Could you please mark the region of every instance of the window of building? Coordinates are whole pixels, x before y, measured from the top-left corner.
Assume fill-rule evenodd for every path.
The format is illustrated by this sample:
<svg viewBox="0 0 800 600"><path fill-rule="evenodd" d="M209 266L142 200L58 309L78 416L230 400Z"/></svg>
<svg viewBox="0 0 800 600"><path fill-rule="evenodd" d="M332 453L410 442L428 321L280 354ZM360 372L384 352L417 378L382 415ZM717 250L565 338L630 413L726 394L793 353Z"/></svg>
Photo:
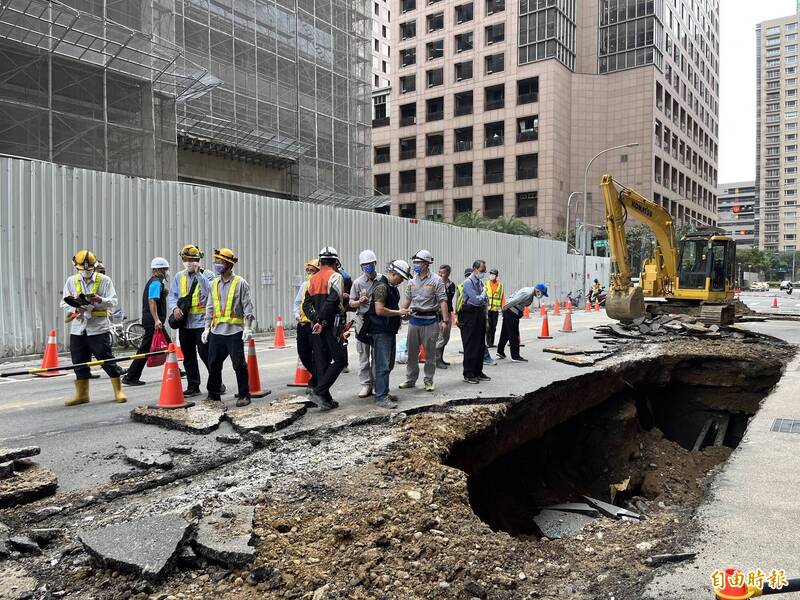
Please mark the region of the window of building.
<svg viewBox="0 0 800 600"><path fill-rule="evenodd" d="M460 163L454 165L454 187L460 187L471 186L473 181L473 167L472 163Z"/></svg>
<svg viewBox="0 0 800 600"><path fill-rule="evenodd" d="M504 144L504 121L499 121L484 124L485 147L489 147L500 146Z"/></svg>
<svg viewBox="0 0 800 600"><path fill-rule="evenodd" d="M469 127L458 128L454 130L454 152L458 152L471 150L473 146L473 126L467 126Z"/></svg>
<svg viewBox="0 0 800 600"><path fill-rule="evenodd" d="M797 31L798 27L798 23L796 22L792 22L794 23L790 23L785 26L786 31L789 32Z"/></svg>
<svg viewBox="0 0 800 600"><path fill-rule="evenodd" d="M490 195L488 196L484 196L484 205L483 216L489 219L494 219L503 215L503 204L504 200L502 195Z"/></svg>
<svg viewBox="0 0 800 600"><path fill-rule="evenodd" d="M380 44L379 40L375 39L374 40L374 51L379 52L380 50Z"/></svg>
<svg viewBox="0 0 800 600"><path fill-rule="evenodd" d="M471 2L465 4L459 5L455 7L455 13L456 23L459 24L471 21L473 20L473 3Z"/></svg>
<svg viewBox="0 0 800 600"><path fill-rule="evenodd" d="M538 154L528 154L524 155L520 155L516 157L516 180L533 179L538 178Z"/></svg>
<svg viewBox="0 0 800 600"><path fill-rule="evenodd" d="M505 87L503 83L499 85L491 86L485 88L485 99L484 106L485 110L494 110L504 108L505 94Z"/></svg>
<svg viewBox="0 0 800 600"><path fill-rule="evenodd" d="M443 132L438 132L434 133L426 134L426 156L431 156L442 155L444 150L444 137Z"/></svg>
<svg viewBox="0 0 800 600"><path fill-rule="evenodd" d="M388 33L387 28L385 25L382 25L382 36L385 40L388 36ZM388 49L387 52L389 51Z"/></svg>
<svg viewBox="0 0 800 600"><path fill-rule="evenodd" d="M386 95L381 95L373 98L373 108L374 114L373 123L373 127L384 126L389 125L389 120L386 109Z"/></svg>
<svg viewBox="0 0 800 600"><path fill-rule="evenodd" d="M427 29L428 33L441 30L444 28L444 12L440 12L430 15L428 15L426 19L427 23Z"/></svg>
<svg viewBox="0 0 800 600"><path fill-rule="evenodd" d="M443 84L443 68L439 68L426 71L427 87L429 88L441 85Z"/></svg>
<svg viewBox="0 0 800 600"><path fill-rule="evenodd" d="M471 60L458 63L454 64L454 69L455 81L460 81L473 78L473 63Z"/></svg>
<svg viewBox="0 0 800 600"><path fill-rule="evenodd" d="M443 57L444 53L444 39L432 41L426 44L426 48L427 60L433 60L438 59Z"/></svg>
<svg viewBox="0 0 800 600"><path fill-rule="evenodd" d="M379 75L375 75L374 78L374 87L380 87Z"/></svg>
<svg viewBox="0 0 800 600"><path fill-rule="evenodd" d="M407 49L400 50L400 55L401 67L405 67L410 66L416 64L416 47L406 48Z"/></svg>
<svg viewBox="0 0 800 600"><path fill-rule="evenodd" d="M399 141L399 154L400 160L407 160L416 158L416 137L411 137L407 138L401 138Z"/></svg>
<svg viewBox="0 0 800 600"><path fill-rule="evenodd" d="M408 93L416 91L416 74L411 75L403 76L399 79L400 83L400 87L401 93Z"/></svg>
<svg viewBox="0 0 800 600"><path fill-rule="evenodd" d="M530 192L516 193L516 217L537 217L538 199L538 194L535 190Z"/></svg>
<svg viewBox="0 0 800 600"><path fill-rule="evenodd" d="M401 40L411 39L416 37L416 21L409 21L400 24L400 36Z"/></svg>
<svg viewBox="0 0 800 600"><path fill-rule="evenodd" d="M400 126L408 126L416 124L416 103L409 103L411 104L400 105Z"/></svg>
<svg viewBox="0 0 800 600"><path fill-rule="evenodd" d="M504 181L504 158L498 158L496 159L492 159L484 160L484 184L499 183Z"/></svg>
<svg viewBox="0 0 800 600"><path fill-rule="evenodd" d="M444 201L433 201L431 202L427 202L425 206L427 220L434 220L438 221L443 220L444 216Z"/></svg>
<svg viewBox="0 0 800 600"><path fill-rule="evenodd" d="M505 23L499 23L485 27L485 45L491 45L504 41L505 35Z"/></svg>
<svg viewBox="0 0 800 600"><path fill-rule="evenodd" d="M533 116L522 117L517 119L517 142L521 142L534 141L538 139L538 115L531 115Z"/></svg>
<svg viewBox="0 0 800 600"><path fill-rule="evenodd" d="M407 218L412 218L410 219L416 218L416 203L404 203L400 205L400 217Z"/></svg>
<svg viewBox="0 0 800 600"><path fill-rule="evenodd" d="M390 148L389 144L384 146L376 146L374 149L374 163L377 164L386 163L390 162Z"/></svg>
<svg viewBox="0 0 800 600"><path fill-rule="evenodd" d="M454 112L455 116L459 116L468 115L473 113L473 91L468 91L455 94L454 97L455 107Z"/></svg>
<svg viewBox="0 0 800 600"><path fill-rule="evenodd" d="M376 174L374 177L374 187L376 195L390 195L390 174L386 173L387 174Z"/></svg>
<svg viewBox="0 0 800 600"><path fill-rule="evenodd" d="M472 197L468 198L456 198L454 201L454 210L455 214L468 213L472 212Z"/></svg>
<svg viewBox="0 0 800 600"><path fill-rule="evenodd" d="M456 53L472 50L474 46L473 43L473 32L464 32L466 33L459 34L455 36L456 48Z"/></svg>
<svg viewBox="0 0 800 600"><path fill-rule="evenodd" d="M500 12L505 11L505 0L487 0L486 5L486 12L487 16Z"/></svg>
<svg viewBox="0 0 800 600"><path fill-rule="evenodd" d="M426 190L434 190L443 189L443 166L437 166L435 167L430 167L426 168Z"/></svg>
<svg viewBox="0 0 800 600"><path fill-rule="evenodd" d="M517 81L517 104L519 105L529 103L533 103L538 101L538 77L531 78Z"/></svg>
<svg viewBox="0 0 800 600"><path fill-rule="evenodd" d="M401 13L405 13L416 9L416 0L401 0Z"/></svg>
<svg viewBox="0 0 800 600"><path fill-rule="evenodd" d="M378 3L374 3L374 14L379 16L380 14L380 10L379 5Z"/></svg>
<svg viewBox="0 0 800 600"><path fill-rule="evenodd" d="M487 75L504 71L504 53L490 55L485 57L485 72Z"/></svg>
<svg viewBox="0 0 800 600"><path fill-rule="evenodd" d="M399 175L400 181L400 193L411 193L416 191L416 170L407 170L405 171L400 171Z"/></svg>
<svg viewBox="0 0 800 600"><path fill-rule="evenodd" d="M385 73L387 72L387 63L384 59L384 61L382 61L382 72Z"/></svg>
<svg viewBox="0 0 800 600"><path fill-rule="evenodd" d="M426 122L442 120L444 111L444 97L438 97L426 100Z"/></svg>

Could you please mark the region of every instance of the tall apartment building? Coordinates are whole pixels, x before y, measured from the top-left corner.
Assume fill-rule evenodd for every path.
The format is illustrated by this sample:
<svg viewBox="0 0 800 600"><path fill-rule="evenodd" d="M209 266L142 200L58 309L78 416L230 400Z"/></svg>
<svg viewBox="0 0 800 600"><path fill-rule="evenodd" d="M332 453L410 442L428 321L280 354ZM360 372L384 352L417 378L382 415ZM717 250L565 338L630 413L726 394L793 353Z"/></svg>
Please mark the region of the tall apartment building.
<svg viewBox="0 0 800 600"><path fill-rule="evenodd" d="M717 225L724 230L735 240L739 248L749 248L758 247L758 240L755 234L755 218L756 190L754 181L720 184L718 191L718 204Z"/></svg>
<svg viewBox="0 0 800 600"><path fill-rule="evenodd" d="M366 0L129 0L67 0L57 3L44 0L3 0L0 17L0 152L76 166L146 177L183 180L320 201L372 196L370 155L371 107L370 54L372 8Z"/></svg>
<svg viewBox="0 0 800 600"><path fill-rule="evenodd" d="M391 18L391 8L389 0L372 0L373 4L372 75L372 127L379 127L389 123L392 60L391 41L392 37ZM389 208L384 199L376 203L382 206L382 212Z"/></svg>
<svg viewBox="0 0 800 600"><path fill-rule="evenodd" d="M719 0L399 0L399 13L393 19L391 110L389 121L373 128L373 168L376 193L390 194L392 214L420 218L442 217L450 222L460 212L477 211L486 216L516 215L532 226L554 233L565 228L566 202L572 192L582 192L585 168L595 154L610 147L635 143L639 146L601 155L589 169L590 224L602 223L603 209L596 187L605 172L667 208L679 222L715 224L716 208L719 65Z"/></svg>
<svg viewBox="0 0 800 600"><path fill-rule="evenodd" d="M797 249L798 155L798 79L798 35L800 27L800 16L794 15L760 23L756 28L757 46L757 123L756 216L755 227L759 247L766 251L793 251Z"/></svg>

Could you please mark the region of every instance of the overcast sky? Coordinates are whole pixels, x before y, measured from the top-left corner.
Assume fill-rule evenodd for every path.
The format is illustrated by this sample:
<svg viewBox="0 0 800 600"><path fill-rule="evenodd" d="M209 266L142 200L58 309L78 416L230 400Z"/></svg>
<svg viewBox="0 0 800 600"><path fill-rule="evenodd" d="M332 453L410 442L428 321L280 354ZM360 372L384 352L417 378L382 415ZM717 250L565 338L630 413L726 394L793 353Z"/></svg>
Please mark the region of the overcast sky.
<svg viewBox="0 0 800 600"><path fill-rule="evenodd" d="M762 21L795 14L796 0L721 0L720 5L721 46L720 51L720 115L719 170L718 183L722 183L755 180L756 90L756 66L755 25Z"/></svg>

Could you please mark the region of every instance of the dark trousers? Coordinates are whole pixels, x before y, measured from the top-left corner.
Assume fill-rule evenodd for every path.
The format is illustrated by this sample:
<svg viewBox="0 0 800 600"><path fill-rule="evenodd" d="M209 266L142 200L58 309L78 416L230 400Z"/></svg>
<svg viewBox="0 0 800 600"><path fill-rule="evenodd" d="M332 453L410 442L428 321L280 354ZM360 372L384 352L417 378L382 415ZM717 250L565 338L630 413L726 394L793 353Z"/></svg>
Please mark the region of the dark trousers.
<svg viewBox="0 0 800 600"><path fill-rule="evenodd" d="M140 354L149 352L151 347L153 336L155 332L155 324L151 321L143 321L142 324L145 330L145 333L137 353ZM146 359L137 359L132 361L128 370L125 376L126 380L135 381L139 380L146 365ZM163 332L168 343L172 342L165 328Z"/></svg>
<svg viewBox="0 0 800 600"><path fill-rule="evenodd" d="M230 335L219 335L210 333L208 343L208 366L209 374L207 388L209 395L213 398L219 399L219 391L222 387L222 369L225 359L229 357L236 375L239 398L246 398L250 396L248 380L248 371L244 352L243 339L243 332Z"/></svg>
<svg viewBox="0 0 800 600"><path fill-rule="evenodd" d="M297 328L297 353L301 362L306 369L312 376L309 382L309 387L314 387L315 379L315 372L313 348L313 343L312 338L314 337L311 332L312 326L307 324L299 324Z"/></svg>
<svg viewBox="0 0 800 600"><path fill-rule="evenodd" d="M319 335L312 335L313 355L315 368L314 373L315 382L314 393L326 399L331 399L329 390L347 364L347 350L337 334L337 330L326 325Z"/></svg>
<svg viewBox="0 0 800 600"><path fill-rule="evenodd" d="M489 346L495 345L494 344L495 337L499 314L499 311L488 311L487 318L486 341L486 345Z"/></svg>
<svg viewBox="0 0 800 600"><path fill-rule="evenodd" d="M520 355L520 339L519 328L520 316L509 310L503 311L503 319L501 331L497 349L498 353L504 354L504 350L507 342L509 344L511 356L517 359Z"/></svg>
<svg viewBox="0 0 800 600"><path fill-rule="evenodd" d="M178 335L181 347L184 357L184 367L186 372L188 389L199 389L201 382L198 361L198 355L207 369L209 368L208 355L208 344L203 344L201 338L202 338L203 328L197 328L193 329L180 329Z"/></svg>
<svg viewBox="0 0 800 600"><path fill-rule="evenodd" d="M70 351L72 363L75 364L91 361L93 356L98 360L114 358L112 351L111 340L111 336L108 332L94 335L70 335ZM102 365L103 370L112 378L116 378L120 376L120 369L115 363ZM83 379L90 379L90 368L87 366L75 369L76 378L80 380Z"/></svg>
<svg viewBox="0 0 800 600"><path fill-rule="evenodd" d="M485 339L486 323L486 312L480 308L472 310L465 307L461 312L461 330L462 344L464 348L463 371L464 377L472 378L476 377L483 372L483 360L486 349Z"/></svg>

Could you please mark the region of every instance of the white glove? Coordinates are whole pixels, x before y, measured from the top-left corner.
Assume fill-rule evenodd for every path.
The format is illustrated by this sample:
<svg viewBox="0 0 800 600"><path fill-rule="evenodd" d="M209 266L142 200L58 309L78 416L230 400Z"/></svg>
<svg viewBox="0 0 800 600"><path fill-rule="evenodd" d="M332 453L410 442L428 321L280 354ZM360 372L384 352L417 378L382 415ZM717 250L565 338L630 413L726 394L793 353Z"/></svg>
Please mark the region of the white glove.
<svg viewBox="0 0 800 600"><path fill-rule="evenodd" d="M210 328L206 327L201 335L201 341L204 345L208 342L208 338L210 333Z"/></svg>
<svg viewBox="0 0 800 600"><path fill-rule="evenodd" d="M245 327L243 331L243 342L248 343L253 337L252 329L248 327Z"/></svg>

